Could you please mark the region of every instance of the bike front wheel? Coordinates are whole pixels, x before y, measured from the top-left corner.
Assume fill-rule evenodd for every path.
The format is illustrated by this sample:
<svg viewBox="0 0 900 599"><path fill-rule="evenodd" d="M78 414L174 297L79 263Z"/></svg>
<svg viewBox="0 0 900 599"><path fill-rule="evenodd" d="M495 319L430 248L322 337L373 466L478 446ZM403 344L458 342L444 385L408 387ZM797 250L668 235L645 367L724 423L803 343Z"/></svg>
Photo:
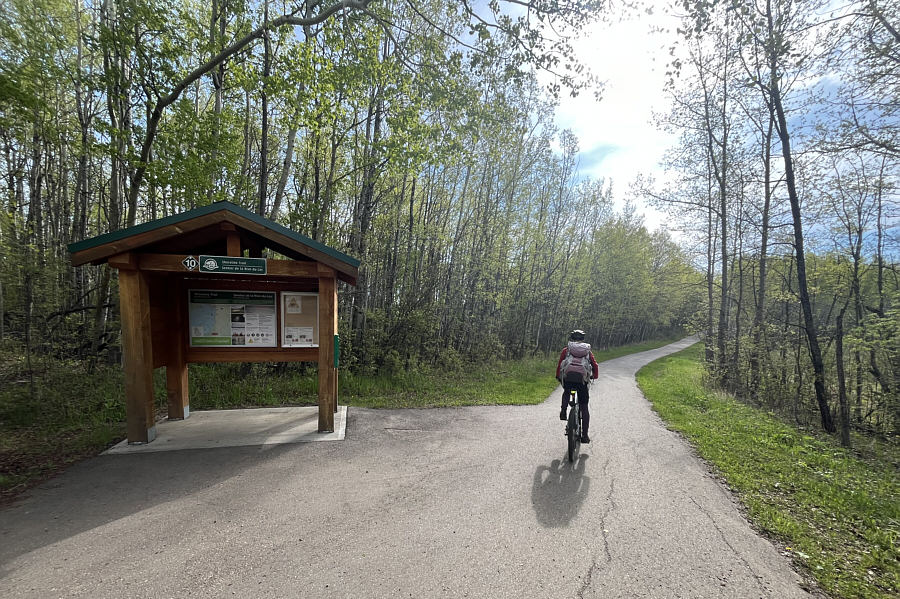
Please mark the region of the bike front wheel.
<svg viewBox="0 0 900 599"><path fill-rule="evenodd" d="M569 462L574 463L575 457L577 453L580 443L579 411L577 407L573 407L570 411L566 428L567 442L567 454Z"/></svg>

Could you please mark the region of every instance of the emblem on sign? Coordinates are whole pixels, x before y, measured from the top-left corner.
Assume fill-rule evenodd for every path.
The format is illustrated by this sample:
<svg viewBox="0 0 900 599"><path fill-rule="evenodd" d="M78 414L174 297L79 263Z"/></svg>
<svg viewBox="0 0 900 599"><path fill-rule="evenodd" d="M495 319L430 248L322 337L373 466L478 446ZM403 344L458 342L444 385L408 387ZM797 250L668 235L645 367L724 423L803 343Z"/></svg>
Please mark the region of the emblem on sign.
<svg viewBox="0 0 900 599"><path fill-rule="evenodd" d="M183 265L187 270L192 271L196 269L199 264L196 258L192 256L187 256L182 262Z"/></svg>
<svg viewBox="0 0 900 599"><path fill-rule="evenodd" d="M211 258L207 258L203 263L203 269L210 271L214 271L219 268L219 264L215 259Z"/></svg>

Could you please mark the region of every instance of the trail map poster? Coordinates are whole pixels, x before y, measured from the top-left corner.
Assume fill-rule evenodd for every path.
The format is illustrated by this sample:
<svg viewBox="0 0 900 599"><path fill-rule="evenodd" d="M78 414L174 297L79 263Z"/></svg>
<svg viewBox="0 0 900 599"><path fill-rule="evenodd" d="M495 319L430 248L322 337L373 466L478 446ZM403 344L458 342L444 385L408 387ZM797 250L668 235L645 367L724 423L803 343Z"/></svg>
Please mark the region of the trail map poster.
<svg viewBox="0 0 900 599"><path fill-rule="evenodd" d="M189 311L190 345L194 347L214 346L219 347L277 347L277 309L275 292L204 290L189 290Z"/></svg>
<svg viewBox="0 0 900 599"><path fill-rule="evenodd" d="M281 296L282 304L282 320L283 324L282 347L317 347L319 343L318 334L318 294L314 293L288 292L282 292Z"/></svg>

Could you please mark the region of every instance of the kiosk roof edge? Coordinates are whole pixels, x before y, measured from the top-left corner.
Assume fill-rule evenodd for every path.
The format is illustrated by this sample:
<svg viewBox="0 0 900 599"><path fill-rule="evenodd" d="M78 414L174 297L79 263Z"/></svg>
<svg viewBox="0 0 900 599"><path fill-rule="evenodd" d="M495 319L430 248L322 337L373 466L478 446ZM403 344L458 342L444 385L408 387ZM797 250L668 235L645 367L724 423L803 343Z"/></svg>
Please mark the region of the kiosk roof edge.
<svg viewBox="0 0 900 599"><path fill-rule="evenodd" d="M69 244L68 249L72 257L72 263L76 266L90 262L102 262L114 255L130 251L137 251L143 247L187 235L197 229L214 225L217 220L214 215L221 213L221 222L229 222L249 233L270 242L277 251L280 245L313 260L327 264L347 276L341 278L354 285L358 274L359 260L349 255L227 201L221 201L184 212ZM183 226L193 222L194 227Z"/></svg>

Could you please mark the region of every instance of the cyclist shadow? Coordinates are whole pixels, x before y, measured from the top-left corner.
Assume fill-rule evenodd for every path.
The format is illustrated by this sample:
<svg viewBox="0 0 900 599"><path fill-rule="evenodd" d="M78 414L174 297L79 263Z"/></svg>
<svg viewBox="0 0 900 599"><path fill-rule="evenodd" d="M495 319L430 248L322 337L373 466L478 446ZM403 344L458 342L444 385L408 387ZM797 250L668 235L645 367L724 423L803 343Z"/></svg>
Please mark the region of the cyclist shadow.
<svg viewBox="0 0 900 599"><path fill-rule="evenodd" d="M591 478L584 474L586 462L589 456L581 453L574 464L555 459L549 466L539 466L534 473L531 497L533 506L539 523L546 528L565 527L578 512L589 491Z"/></svg>

